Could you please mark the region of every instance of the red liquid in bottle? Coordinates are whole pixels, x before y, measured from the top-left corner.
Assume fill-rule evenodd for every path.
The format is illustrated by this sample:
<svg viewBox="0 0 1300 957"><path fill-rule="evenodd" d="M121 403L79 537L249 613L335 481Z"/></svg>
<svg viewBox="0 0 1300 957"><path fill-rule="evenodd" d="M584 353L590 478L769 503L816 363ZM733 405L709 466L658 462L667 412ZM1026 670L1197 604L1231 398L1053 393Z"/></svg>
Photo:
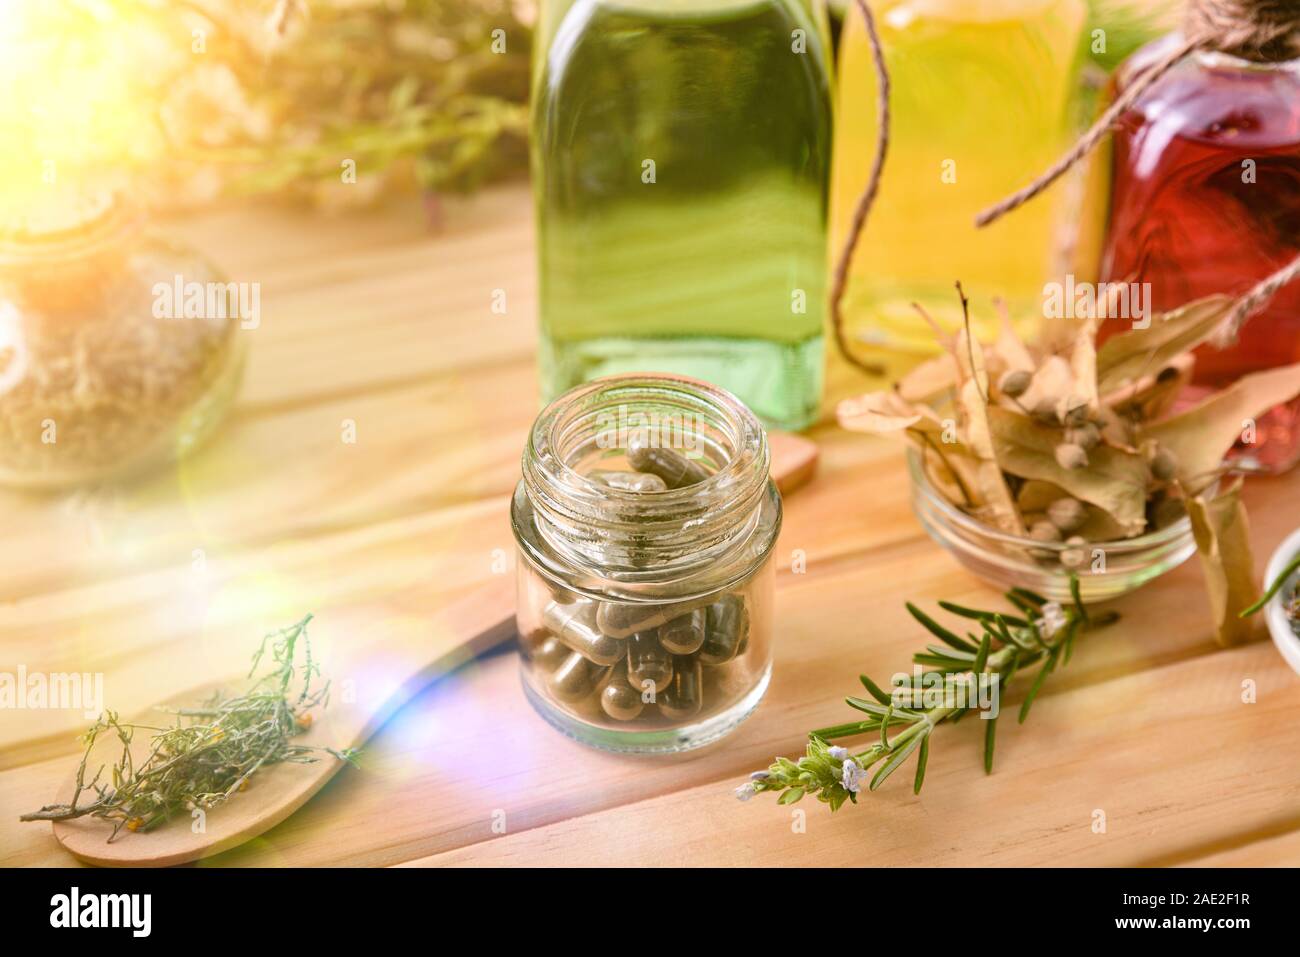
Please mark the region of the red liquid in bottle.
<svg viewBox="0 0 1300 957"><path fill-rule="evenodd" d="M1152 312L1165 311L1212 293L1240 294L1300 255L1300 60L1281 64L1252 64L1214 54L1187 59L1154 84L1122 118L1114 135L1113 181L1109 228L1101 268L1103 280L1151 282ZM1201 393L1223 387L1246 373L1300 361L1300 282L1282 288L1268 307L1247 322L1234 346L1220 351L1208 345L1197 349L1194 382ZM1281 471L1300 459L1300 400L1275 409L1258 422L1255 444L1238 448L1236 455L1270 471ZM1169 37L1140 51L1124 69L1120 84L1169 48ZM1131 327L1128 320L1110 320L1102 329L1102 339Z"/></svg>

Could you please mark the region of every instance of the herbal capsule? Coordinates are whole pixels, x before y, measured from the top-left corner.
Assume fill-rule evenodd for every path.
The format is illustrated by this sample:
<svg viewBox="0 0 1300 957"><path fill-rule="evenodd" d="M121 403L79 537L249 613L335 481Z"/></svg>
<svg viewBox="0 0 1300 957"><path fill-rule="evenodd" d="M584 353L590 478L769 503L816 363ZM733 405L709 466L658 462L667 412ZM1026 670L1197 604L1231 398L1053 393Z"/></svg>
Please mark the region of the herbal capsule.
<svg viewBox="0 0 1300 957"><path fill-rule="evenodd" d="M647 682L652 682L655 692L661 692L672 678L672 656L661 646L657 634L653 631L636 633L627 640L627 673L629 682L633 687L644 689Z"/></svg>
<svg viewBox="0 0 1300 957"><path fill-rule="evenodd" d="M627 453L628 462L638 471L651 473L660 477L668 487L675 489L700 482L709 477L708 470L671 449L651 446L641 436L633 436L628 444Z"/></svg>
<svg viewBox="0 0 1300 957"><path fill-rule="evenodd" d="M554 671L566 660L572 651L553 635L548 635L531 654L532 661L547 671Z"/></svg>
<svg viewBox="0 0 1300 957"><path fill-rule="evenodd" d="M575 651L570 653L548 680L548 686L554 697L567 702L576 702L588 696L605 677L610 668L597 665Z"/></svg>
<svg viewBox="0 0 1300 957"><path fill-rule="evenodd" d="M600 604L596 616L596 626L603 634L617 638L626 638L637 632L655 629L691 611L708 604L707 600L658 604L625 603L609 602Z"/></svg>
<svg viewBox="0 0 1300 957"><path fill-rule="evenodd" d="M693 716L700 711L702 704L702 664L699 656L674 656L672 663L673 676L668 685L656 699L661 714L671 720L682 720Z"/></svg>
<svg viewBox="0 0 1300 957"><path fill-rule="evenodd" d="M743 597L731 593L706 608L706 637L699 653L699 660L708 665L719 665L731 660L737 655L747 635L749 625L748 614Z"/></svg>
<svg viewBox="0 0 1300 957"><path fill-rule="evenodd" d="M618 489L636 492L660 492L667 490L667 484L660 476L650 473L607 470L596 470L588 473L587 477L601 484Z"/></svg>
<svg viewBox="0 0 1300 957"><path fill-rule="evenodd" d="M566 645L596 664L605 666L614 664L624 656L626 641L605 635L593 625L593 604L587 601L566 605L551 601L543 611L542 620L546 628Z"/></svg>
<svg viewBox="0 0 1300 957"><path fill-rule="evenodd" d="M644 703L641 692L629 683L625 663L614 668L609 680L601 692L601 707L608 716L618 721L629 721L639 717L644 707Z"/></svg>
<svg viewBox="0 0 1300 957"><path fill-rule="evenodd" d="M678 617L661 626L659 630L659 641L664 649L675 655L689 655L699 650L704 642L706 634L706 614L704 609L698 609Z"/></svg>

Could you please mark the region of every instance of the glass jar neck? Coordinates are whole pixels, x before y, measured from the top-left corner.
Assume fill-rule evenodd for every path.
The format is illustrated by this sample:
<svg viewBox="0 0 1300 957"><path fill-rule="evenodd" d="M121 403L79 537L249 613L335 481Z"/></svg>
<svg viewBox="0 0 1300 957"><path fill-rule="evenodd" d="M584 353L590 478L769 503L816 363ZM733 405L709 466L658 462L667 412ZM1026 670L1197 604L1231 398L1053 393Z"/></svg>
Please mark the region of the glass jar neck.
<svg viewBox="0 0 1300 957"><path fill-rule="evenodd" d="M536 539L520 538L534 563L566 576L617 583L632 592L650 595L665 589L678 593L687 582L733 574L732 569L750 565L756 548L765 555L775 534L761 520L769 491L770 452L760 423L738 399L720 388L684 377L649 375L601 379L565 394L544 410L534 425L523 457L521 491L531 512ZM612 488L585 474L635 443L672 450L702 464L712 473L699 483L653 493Z"/></svg>
<svg viewBox="0 0 1300 957"><path fill-rule="evenodd" d="M114 286L143 229L143 218L137 209L115 192L89 193L57 191L32 196L21 209L6 209L0 219L0 282L7 296L19 303L54 312L81 310L99 301Z"/></svg>

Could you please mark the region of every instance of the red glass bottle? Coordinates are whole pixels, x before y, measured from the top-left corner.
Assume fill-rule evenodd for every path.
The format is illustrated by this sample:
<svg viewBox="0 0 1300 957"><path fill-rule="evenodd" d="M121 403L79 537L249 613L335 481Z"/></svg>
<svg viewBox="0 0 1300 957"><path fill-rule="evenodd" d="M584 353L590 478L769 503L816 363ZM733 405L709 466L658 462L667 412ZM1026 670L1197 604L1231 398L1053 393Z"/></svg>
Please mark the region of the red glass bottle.
<svg viewBox="0 0 1300 957"><path fill-rule="evenodd" d="M1212 293L1240 294L1300 255L1300 60L1260 63L1218 53L1193 54L1152 85L1122 117L1115 132L1110 220L1101 266L1102 280L1151 282L1152 311L1167 310ZM1220 388L1249 372L1300 361L1300 283L1291 283L1244 326L1234 346L1221 350L1205 345L1197 351L1194 384L1202 391ZM1255 444L1238 448L1237 456L1270 471L1280 471L1300 460L1300 400L1277 408L1258 423ZM1121 69L1116 80L1120 89L1144 68L1165 55L1180 39L1172 35L1141 49ZM1102 337L1128 328L1128 322L1110 322Z"/></svg>

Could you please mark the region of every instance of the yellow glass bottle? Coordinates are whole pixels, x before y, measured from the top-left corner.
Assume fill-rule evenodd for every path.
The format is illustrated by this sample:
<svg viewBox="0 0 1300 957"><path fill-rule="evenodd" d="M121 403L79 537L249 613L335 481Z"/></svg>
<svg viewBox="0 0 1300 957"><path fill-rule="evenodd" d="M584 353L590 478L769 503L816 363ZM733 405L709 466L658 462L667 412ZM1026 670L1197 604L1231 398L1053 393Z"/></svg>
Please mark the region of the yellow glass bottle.
<svg viewBox="0 0 1300 957"><path fill-rule="evenodd" d="M972 224L979 211L1024 185L1061 154L1077 131L1077 91L1087 13L1085 0L870 0L892 81L890 148L879 195L855 255L844 306L848 335L856 351L899 371L937 348L933 335L911 304L919 303L944 326L954 328L962 312L952 283L960 279L976 309L977 335L988 336L996 329L990 299L1002 296L1024 332L1040 318L1043 283L1069 269L1074 224L1061 215L1082 190L1059 189L981 231ZM878 129L876 79L863 21L851 3L841 44L836 140L832 176L832 262L842 245L853 208L864 185Z"/></svg>

